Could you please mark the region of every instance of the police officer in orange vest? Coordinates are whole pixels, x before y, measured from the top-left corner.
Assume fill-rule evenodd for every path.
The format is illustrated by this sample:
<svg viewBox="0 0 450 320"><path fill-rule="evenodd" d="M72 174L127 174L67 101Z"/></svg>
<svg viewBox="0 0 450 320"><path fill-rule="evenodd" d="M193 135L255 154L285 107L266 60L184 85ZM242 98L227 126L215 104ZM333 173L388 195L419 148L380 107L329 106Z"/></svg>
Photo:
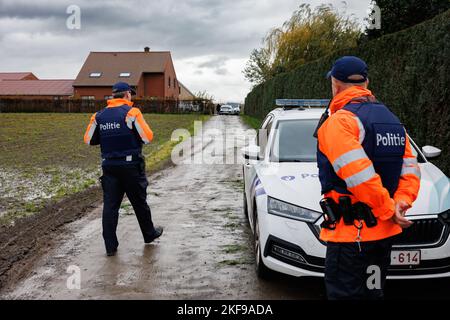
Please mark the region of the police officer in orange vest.
<svg viewBox="0 0 450 320"><path fill-rule="evenodd" d="M401 233L403 228L411 227L412 222L405 218L405 214L417 197L420 184L420 171L417 160L413 153L407 133L398 118L368 90L368 68L365 62L357 57L346 56L337 60L328 75L331 79L333 96L329 109L330 117L320 125L318 132L318 160L319 174L324 198L321 203L325 218L320 236L323 241L327 242L327 251L325 263L325 282L328 299L381 299L390 262L393 237ZM375 286L368 286L369 277L379 275L380 279L374 282Z"/></svg>
<svg viewBox="0 0 450 320"><path fill-rule="evenodd" d="M112 87L113 99L108 101L107 107L92 116L84 137L84 142L89 145L100 145L101 149L103 174L101 180L104 196L104 202L102 222L103 228L103 236L107 255L112 257L116 254L119 244L116 234L120 207L125 193L132 205L139 223L145 244L151 243L162 235L163 229L153 225L150 208L147 203L147 192L148 182L145 171L145 160L142 154L142 145L150 143L153 138L153 133L139 109L134 107L130 97L136 93L127 83L119 82Z"/></svg>

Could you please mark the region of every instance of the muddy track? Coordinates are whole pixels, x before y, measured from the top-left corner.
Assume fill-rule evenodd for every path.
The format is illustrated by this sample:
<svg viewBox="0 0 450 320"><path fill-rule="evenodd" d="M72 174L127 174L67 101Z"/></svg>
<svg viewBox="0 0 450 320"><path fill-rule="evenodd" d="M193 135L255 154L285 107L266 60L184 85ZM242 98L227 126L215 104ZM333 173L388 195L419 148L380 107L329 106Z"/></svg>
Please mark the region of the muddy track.
<svg viewBox="0 0 450 320"><path fill-rule="evenodd" d="M67 224L78 219L95 208L99 206L101 199L101 189L98 187L91 187L83 192L73 195L59 202L49 205L40 212L32 216L18 220L13 226L0 226L0 288L13 284L20 279L32 269L36 260L51 249Z"/></svg>
<svg viewBox="0 0 450 320"><path fill-rule="evenodd" d="M207 164L183 163L150 176L149 199L155 223L166 227L162 238L150 246L144 246L134 214L124 211L120 217L118 233L120 243L118 255L111 259L106 258L101 237L101 206L96 207L87 214L75 213L72 219L81 218L60 228L63 232L59 231L53 232L42 223L37 235L46 231L52 239L56 233L60 235L52 243L52 248L39 252L34 248L32 268L26 268L14 278L15 284L1 290L0 298L7 299L130 299L209 299L214 298L237 299L290 299L322 296L321 282L305 280L300 283L306 290L298 290L299 283L288 277L281 277L273 282L259 281L254 272L252 237L242 210L242 165L238 163L232 164L221 164L227 156L234 155L245 143L242 132L232 131L246 129L238 117L213 117L203 129L214 129L216 133L212 140L193 148L195 155L200 155L204 150L214 148L212 159L213 163ZM81 271L81 287L78 291L67 288L68 266L77 266ZM225 137L238 140L238 146L226 144ZM69 221L64 219L59 225Z"/></svg>
<svg viewBox="0 0 450 320"><path fill-rule="evenodd" d="M0 291L4 288L12 286L30 272L35 266L36 261L41 257L49 252L58 243L61 235L67 233L67 225L77 220L101 206L102 196L102 190L98 185L87 189L79 193L69 196L62 200L48 205L42 210L34 215L16 220L13 226L0 226ZM169 159L160 163L153 169L147 170L149 175L154 174L173 165Z"/></svg>

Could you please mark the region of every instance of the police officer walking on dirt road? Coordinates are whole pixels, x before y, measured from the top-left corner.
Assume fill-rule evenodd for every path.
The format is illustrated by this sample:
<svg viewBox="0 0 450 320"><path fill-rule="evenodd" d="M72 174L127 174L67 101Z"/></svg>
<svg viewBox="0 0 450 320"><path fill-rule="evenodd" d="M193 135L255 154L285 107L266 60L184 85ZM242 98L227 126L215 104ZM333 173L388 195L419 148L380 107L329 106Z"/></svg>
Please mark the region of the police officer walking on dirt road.
<svg viewBox="0 0 450 320"><path fill-rule="evenodd" d="M328 299L382 299L384 295L383 291L391 256L393 237L401 233L403 229L411 226L412 222L405 218L405 214L417 197L420 184L420 171L416 157L413 153L407 133L397 117L383 104L379 103L368 88L368 68L365 62L356 57L346 56L337 60L328 75L332 83L333 98L330 104L330 117L318 126L318 159L319 173L324 199L320 202L325 217L320 238L328 244L325 265L325 281ZM379 277L372 282L372 276Z"/></svg>
<svg viewBox="0 0 450 320"><path fill-rule="evenodd" d="M147 203L147 192L148 182L145 170L145 160L142 154L142 144L149 144L153 138L153 132L145 121L140 110L134 107L130 97L136 93L127 83L119 82L112 87L113 99L108 101L107 107L92 116L84 137L84 142L89 145L100 145L101 149L103 174L101 180L104 196L104 202L102 222L103 228L103 236L105 243L107 256L112 256L116 254L119 244L116 233L119 215L119 210L125 193L132 205L139 223L145 243L149 244L162 235L163 229L153 225L150 208Z"/></svg>

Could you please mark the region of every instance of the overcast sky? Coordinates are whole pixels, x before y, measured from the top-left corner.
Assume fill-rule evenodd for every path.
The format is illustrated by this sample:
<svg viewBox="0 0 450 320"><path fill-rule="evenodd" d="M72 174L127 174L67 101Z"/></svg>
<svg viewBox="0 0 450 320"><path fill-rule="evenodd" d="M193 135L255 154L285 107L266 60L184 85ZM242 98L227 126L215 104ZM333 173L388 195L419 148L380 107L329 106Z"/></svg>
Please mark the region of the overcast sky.
<svg viewBox="0 0 450 320"><path fill-rule="evenodd" d="M137 0L133 1L115 0L0 0L0 72L31 71L41 78L58 78L75 79L89 51L139 51L148 45L153 50L167 50L172 52L178 79L194 92L205 90L221 102L234 101L243 102L251 86L244 78L242 72L253 48L260 47L262 39L269 29L281 25L301 3L309 3L314 6L323 3L331 3L361 21L367 16L370 0L325 1L315 0L308 1L290 0ZM69 30L66 26L66 21L69 16L66 12L69 5L77 5L81 10L81 30Z"/></svg>

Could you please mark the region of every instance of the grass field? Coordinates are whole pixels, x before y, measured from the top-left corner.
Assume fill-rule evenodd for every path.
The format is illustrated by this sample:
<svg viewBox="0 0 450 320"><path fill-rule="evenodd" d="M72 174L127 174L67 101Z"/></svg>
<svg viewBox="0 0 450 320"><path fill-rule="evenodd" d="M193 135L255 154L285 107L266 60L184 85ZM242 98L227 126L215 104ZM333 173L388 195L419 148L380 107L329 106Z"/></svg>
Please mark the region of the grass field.
<svg viewBox="0 0 450 320"><path fill-rule="evenodd" d="M89 114L49 114L0 114L0 224L11 223L15 218L32 214L38 211L48 202L57 200L85 189L97 183L100 175L100 148L87 146L83 142L83 135L90 118ZM144 116L155 134L153 143L144 147L143 153L147 156L148 169L157 167L170 156L171 149L176 144L170 141L173 130L180 128L189 129L192 133L194 120L204 120L205 116L197 115L173 115L149 114Z"/></svg>
<svg viewBox="0 0 450 320"><path fill-rule="evenodd" d="M243 115L241 116L244 122L250 127L254 129L258 129L261 128L262 122L263 121L257 118L246 115Z"/></svg>

